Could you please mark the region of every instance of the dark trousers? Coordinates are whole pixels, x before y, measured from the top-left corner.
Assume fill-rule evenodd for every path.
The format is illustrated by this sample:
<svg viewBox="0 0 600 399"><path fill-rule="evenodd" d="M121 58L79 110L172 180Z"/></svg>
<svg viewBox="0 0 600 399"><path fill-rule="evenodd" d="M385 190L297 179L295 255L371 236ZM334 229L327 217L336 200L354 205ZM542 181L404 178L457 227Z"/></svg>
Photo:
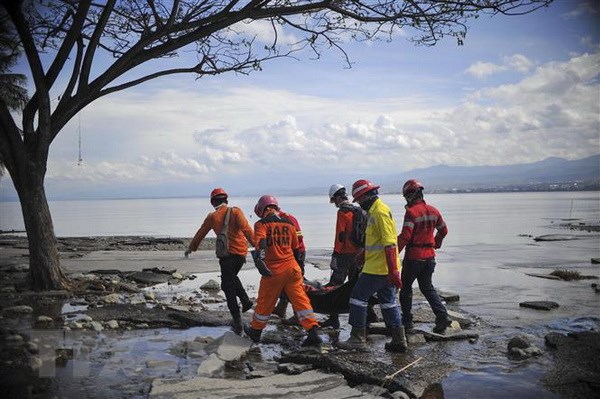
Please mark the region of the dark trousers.
<svg viewBox="0 0 600 399"><path fill-rule="evenodd" d="M227 302L228 308L233 319L241 319L239 304L238 306L237 298L239 297L242 304L251 302L238 276L240 270L246 261L245 257L238 255L230 255L230 256L219 258L219 262L221 274L221 287L224 292Z"/></svg>
<svg viewBox="0 0 600 399"><path fill-rule="evenodd" d="M331 286L331 285L336 286L342 285L346 279L350 280L353 278L357 277L360 271L360 265L357 264L355 254L340 254L338 258L337 264L337 268L333 270L331 275L330 280L326 285Z"/></svg>
<svg viewBox="0 0 600 399"><path fill-rule="evenodd" d="M436 317L436 322L440 321L444 321L448 319L447 311L433 285L432 284L432 278L435 268L435 259L425 260L408 260L404 259L402 265L401 277L402 281L402 286L399 296L402 314L402 321L405 326L412 321L412 284L417 279L420 290L427 300Z"/></svg>

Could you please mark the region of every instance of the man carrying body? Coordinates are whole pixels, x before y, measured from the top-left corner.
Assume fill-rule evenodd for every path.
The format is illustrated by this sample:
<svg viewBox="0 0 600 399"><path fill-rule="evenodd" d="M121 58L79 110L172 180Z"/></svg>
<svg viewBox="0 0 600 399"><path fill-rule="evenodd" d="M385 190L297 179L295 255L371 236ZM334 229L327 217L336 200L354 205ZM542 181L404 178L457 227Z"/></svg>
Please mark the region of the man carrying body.
<svg viewBox="0 0 600 399"><path fill-rule="evenodd" d="M255 223L254 249L252 253L255 265L262 277L260 282L256 306L250 328L245 328L245 332L255 343L259 342L263 330L266 326L269 318L281 293L285 292L292 305L300 324L308 331L308 335L301 346L318 346L322 341L318 334L318 324L313 311L312 306L303 286L303 277L298 261L300 247L296 230L294 224L280 213L277 200L272 195L263 195L255 206L255 214L262 219Z"/></svg>
<svg viewBox="0 0 600 399"><path fill-rule="evenodd" d="M242 328L240 309L237 300L239 296L243 313L252 308L252 302L249 298L238 276L239 271L245 262L248 248L248 241L253 242L253 232L242 210L236 207L228 208L228 194L221 188L215 188L211 193L210 201L215 210L207 215L204 221L189 244L188 248L184 253L185 257L197 250L201 242L212 228L216 235L221 232L224 226L228 210L230 211L227 231L228 245L228 256L219 257L219 262L221 274L221 287L225 294L228 308L233 319L232 326L235 333L241 336Z"/></svg>
<svg viewBox="0 0 600 399"><path fill-rule="evenodd" d="M335 184L330 187L329 193L330 203L332 203L338 208L333 252L330 264L332 272L330 280L325 286L339 286L343 284L347 278L350 280L357 277L362 266L358 262L357 256L362 250L351 240L350 236L352 232L354 212L354 206L349 202L345 187L340 184ZM322 327L331 327L335 329L339 328L339 314L330 314L328 319L322 323Z"/></svg>
<svg viewBox="0 0 600 399"><path fill-rule="evenodd" d="M350 309L349 322L352 327L350 338L346 341L337 343L339 348L366 350L366 332L367 310L369 298L376 292L378 296L382 315L392 340L385 344L385 349L392 352L404 352L408 348L396 300L396 290L402 286L398 264L398 253L396 247L396 228L390 209L378 196L378 186L367 180L360 179L353 184L352 193L355 202L368 212L368 220L365 241L365 257L364 266L350 297Z"/></svg>
<svg viewBox="0 0 600 399"><path fill-rule="evenodd" d="M423 196L423 186L418 180L410 179L403 185L403 195L407 202L402 231L397 238L398 250L401 251L406 248L403 261L402 276L403 285L399 296L402 312L402 322L407 331L413 327L412 316L412 285L415 279L418 281L419 288L427 300L436 317L433 333L443 333L451 324L447 311L435 289L432 284L432 275L435 269L435 250L441 247L444 238L449 231L439 211L434 207L425 203Z"/></svg>

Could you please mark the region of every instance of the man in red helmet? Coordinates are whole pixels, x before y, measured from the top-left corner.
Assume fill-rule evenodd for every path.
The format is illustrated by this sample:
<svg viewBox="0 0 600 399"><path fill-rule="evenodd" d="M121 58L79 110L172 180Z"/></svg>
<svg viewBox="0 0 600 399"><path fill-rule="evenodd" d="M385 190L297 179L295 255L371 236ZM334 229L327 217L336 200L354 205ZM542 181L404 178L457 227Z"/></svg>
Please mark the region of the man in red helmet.
<svg viewBox="0 0 600 399"><path fill-rule="evenodd" d="M422 184L418 180L412 179L405 182L403 186L403 195L407 203L402 230L397 239L399 252L405 249L401 278L404 283L399 296L402 312L402 322L407 330L413 327L411 310L412 306L412 285L416 278L420 289L430 305L436 317L435 325L433 332L442 334L451 323L446 309L432 284L432 275L435 269L435 250L441 247L443 239L447 235L448 230L440 212L434 207L424 201Z"/></svg>
<svg viewBox="0 0 600 399"><path fill-rule="evenodd" d="M236 207L228 207L228 194L221 188L215 188L211 193L210 198L211 204L216 210L209 213L191 241L184 254L187 258L190 253L197 250L201 242L211 229L218 235L222 231L228 215L227 237L228 245L228 255L219 257L219 262L221 274L221 287L225 294L228 308L233 318L232 326L235 333L241 335L243 329L239 305L237 301L238 296L241 303L241 311L245 312L251 308L253 304L249 298L238 276L240 270L245 262L248 249L248 243L253 241L253 231L241 209Z"/></svg>
<svg viewBox="0 0 600 399"><path fill-rule="evenodd" d="M366 349L366 333L367 311L369 299L373 294L377 293L383 318L392 340L385 344L385 349L392 352L404 352L407 348L406 337L402 326L396 298L397 289L402 286L399 269L398 254L396 247L396 226L390 209L378 196L378 187L368 180L360 179L353 184L352 193L354 199L368 214L368 220L365 235L364 265L350 297L350 309L349 322L352 327L350 338L346 341L337 343L339 348L346 349L355 349L362 350Z"/></svg>
<svg viewBox="0 0 600 399"><path fill-rule="evenodd" d="M260 282L256 306L250 328L245 327L246 334L256 343L260 341L262 331L266 326L269 318L281 293L285 292L291 302L299 322L308 331L308 335L301 346L318 346L322 341L318 333L318 324L313 311L311 303L304 289L302 272L299 265L298 256L300 247L297 232L293 223L279 211L279 207L276 198L270 195L263 195L255 206L255 212L261 219L254 224L255 232L254 242L255 248L252 252L255 265L262 277Z"/></svg>

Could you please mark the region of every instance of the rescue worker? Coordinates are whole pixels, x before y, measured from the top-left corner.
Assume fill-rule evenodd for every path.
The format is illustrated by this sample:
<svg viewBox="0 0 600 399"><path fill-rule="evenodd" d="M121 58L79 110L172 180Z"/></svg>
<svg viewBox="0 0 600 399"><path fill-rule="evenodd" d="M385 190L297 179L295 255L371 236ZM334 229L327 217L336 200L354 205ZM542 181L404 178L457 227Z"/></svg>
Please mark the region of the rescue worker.
<svg viewBox="0 0 600 399"><path fill-rule="evenodd" d="M334 204L338 209L336 223L333 252L330 263L330 267L332 271L330 281L324 286L339 286L343 284L347 278L350 280L357 277L362 266L358 261L358 256L362 249L355 244L350 238L353 224L354 207L349 200L344 186L340 184L333 184L329 190L329 195L330 203ZM322 327L330 327L337 329L340 327L338 314L330 314L328 319L321 324ZM372 305L368 308L372 311Z"/></svg>
<svg viewBox="0 0 600 399"><path fill-rule="evenodd" d="M341 349L366 349L366 332L367 310L369 298L376 292L378 296L382 315L392 340L385 344L385 349L392 352L405 352L407 348L405 333L401 323L400 315L396 301L396 290L402 286L398 261L398 252L396 246L396 228L390 208L379 198L378 187L368 180L361 179L354 183L352 189L353 201L358 203L368 214L368 220L365 239L364 266L350 297L350 309L349 322L352 327L349 339L337 344Z"/></svg>
<svg viewBox="0 0 600 399"><path fill-rule="evenodd" d="M397 239L399 252L405 249L401 278L404 283L399 296L402 312L402 321L405 329L410 330L413 326L411 308L412 310L412 283L417 279L420 290L427 300L436 317L435 325L433 329L433 333L444 333L451 323L446 309L432 284L432 278L435 268L435 249L439 249L448 230L440 212L434 207L426 203L423 196L423 186L418 180L412 179L405 182L402 189L403 195L407 203L402 230Z"/></svg>
<svg viewBox="0 0 600 399"><path fill-rule="evenodd" d="M298 260L300 245L294 224L280 212L276 198L270 195L263 195L258 201L255 207L255 213L260 219L254 225L255 232L254 241L255 250L251 252L256 267L262 276L260 282L256 306L250 328L245 327L246 334L256 343L260 341L262 331L266 326L269 318L281 293L285 292L291 302L299 322L309 333L302 346L318 346L322 341L318 333L318 324L313 311L312 306L303 286L303 277Z"/></svg>
<svg viewBox="0 0 600 399"><path fill-rule="evenodd" d="M302 272L303 277L305 273L305 267L306 249L303 238L303 234L299 223L295 216L289 213L283 212L280 209L280 215L285 218L291 221L295 228L298 239L299 245L297 260ZM281 319L285 319L287 308L289 303L289 299L284 291L282 293L279 300L276 306L272 313L278 315ZM296 324L296 320L292 320L293 323Z"/></svg>
<svg viewBox="0 0 600 399"><path fill-rule="evenodd" d="M221 277L221 287L225 294L229 311L232 317L232 329L236 334L241 335L243 327L237 297L241 303L241 313L245 312L252 308L253 303L249 298L238 276L240 270L246 261L246 257L248 249L248 243L253 241L253 230L241 209L236 207L228 208L228 194L221 188L215 188L210 195L210 201L215 210L208 214L193 238L184 254L186 258L193 252L197 250L201 242L211 229L218 235L224 227L227 210L231 209L227 231L228 245L228 255L219 258Z"/></svg>

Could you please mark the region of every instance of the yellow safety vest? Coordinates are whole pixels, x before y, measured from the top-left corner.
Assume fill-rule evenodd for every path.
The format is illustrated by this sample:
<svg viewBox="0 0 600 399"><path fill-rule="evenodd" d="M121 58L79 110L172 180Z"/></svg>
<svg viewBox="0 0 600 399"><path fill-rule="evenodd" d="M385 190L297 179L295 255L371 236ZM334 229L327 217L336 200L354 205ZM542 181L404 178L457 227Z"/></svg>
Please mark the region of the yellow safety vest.
<svg viewBox="0 0 600 399"><path fill-rule="evenodd" d="M397 245L397 235L396 226L390 209L379 197L373 204L368 212L368 221L366 230L365 249L365 263L362 271L368 274L387 275L388 273L384 248L389 245ZM398 259L399 270L401 262ZM397 248L396 255L398 257Z"/></svg>

